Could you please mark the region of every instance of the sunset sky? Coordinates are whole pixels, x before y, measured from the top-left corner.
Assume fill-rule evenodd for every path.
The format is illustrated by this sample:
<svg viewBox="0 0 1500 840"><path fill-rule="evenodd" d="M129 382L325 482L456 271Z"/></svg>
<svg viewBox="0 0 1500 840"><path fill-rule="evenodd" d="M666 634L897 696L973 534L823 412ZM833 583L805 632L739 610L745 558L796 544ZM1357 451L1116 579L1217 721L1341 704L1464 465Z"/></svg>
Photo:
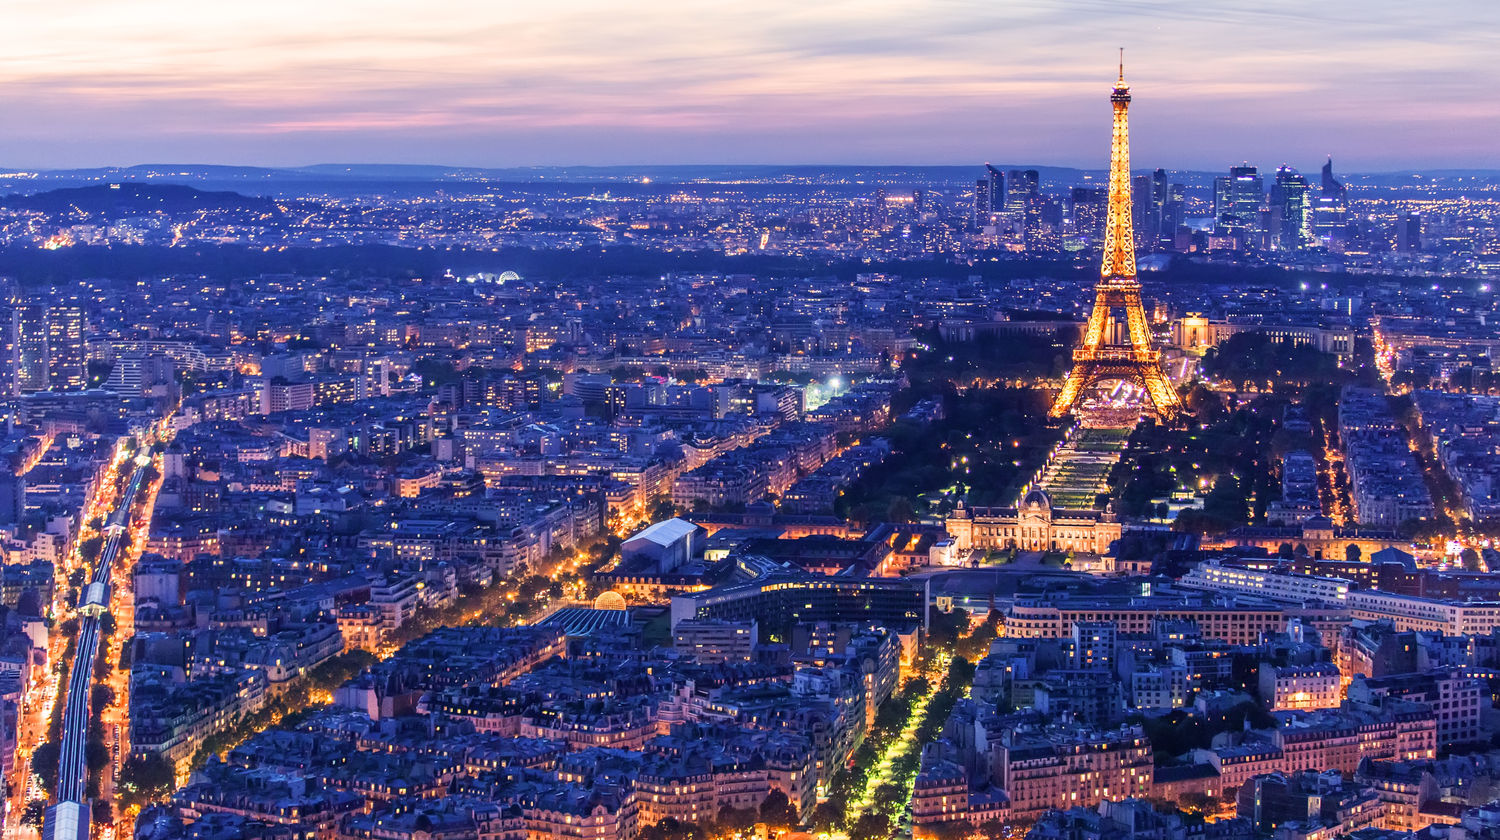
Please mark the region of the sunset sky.
<svg viewBox="0 0 1500 840"><path fill-rule="evenodd" d="M1343 170L1500 166L1499 5L1492 0L1179 3L1138 0L911 2L820 0L588 2L584 0L257 0L248 3L207 0L7 0L0 29L0 166L49 167L170 162L294 165L328 162L438 163L460 165L679 163L1016 163L1102 166L1107 155L1108 104L1117 46L1125 46L1136 165L1216 169L1244 160L1269 168L1285 162L1313 171L1331 153Z"/></svg>

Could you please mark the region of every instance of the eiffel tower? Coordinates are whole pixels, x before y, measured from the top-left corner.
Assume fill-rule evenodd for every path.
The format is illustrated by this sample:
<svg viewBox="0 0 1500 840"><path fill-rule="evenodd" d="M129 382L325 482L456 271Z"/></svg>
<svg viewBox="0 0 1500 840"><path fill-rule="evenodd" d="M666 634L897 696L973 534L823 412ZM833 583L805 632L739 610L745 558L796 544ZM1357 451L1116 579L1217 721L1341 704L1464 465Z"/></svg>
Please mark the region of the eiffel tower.
<svg viewBox="0 0 1500 840"><path fill-rule="evenodd" d="M1095 304L1088 321L1082 344L1073 351L1073 366L1050 410L1051 417L1062 417L1073 410L1084 390L1106 379L1137 381L1145 390L1158 416L1165 421L1182 414L1182 404L1162 365L1159 351L1154 346L1142 305L1135 261L1127 112L1131 97L1123 76L1123 49L1119 76L1110 98L1113 106L1113 131L1104 250ZM1129 343L1111 343L1106 334L1114 309L1124 310Z"/></svg>

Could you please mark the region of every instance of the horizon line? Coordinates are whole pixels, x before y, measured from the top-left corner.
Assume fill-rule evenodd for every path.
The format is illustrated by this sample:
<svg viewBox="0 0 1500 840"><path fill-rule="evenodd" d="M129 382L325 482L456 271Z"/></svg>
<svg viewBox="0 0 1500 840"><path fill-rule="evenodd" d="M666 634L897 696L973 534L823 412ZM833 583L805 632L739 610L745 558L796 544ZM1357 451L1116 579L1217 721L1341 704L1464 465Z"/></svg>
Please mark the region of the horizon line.
<svg viewBox="0 0 1500 840"><path fill-rule="evenodd" d="M326 162L290 164L171 162L118 163L53 167L0 166L0 178L106 170L121 171L180 167L186 168L252 169L292 172L329 168L373 168L495 171L516 170L559 170L576 169L609 170L664 168L691 169L721 169L744 168L782 169L797 168L829 170L858 168L899 169L971 168L982 171L991 161L971 163L935 163L867 162L845 163L807 162L792 163L752 162L686 163L656 163L476 164L386 162ZM1344 169L1343 173L1369 176L1455 172L1500 174L1500 166L1476 164L1447 164L1439 166L1421 166L1408 169ZM1083 166L1075 164L1037 163L1004 163L996 166L1002 169L1063 169L1084 172L1108 172L1108 165ZM1145 166L1132 168L1131 172L1148 172L1160 169L1170 172L1209 174L1223 174L1219 169ZM1268 167L1243 161L1223 166L1253 165L1265 174L1273 174L1283 163Z"/></svg>

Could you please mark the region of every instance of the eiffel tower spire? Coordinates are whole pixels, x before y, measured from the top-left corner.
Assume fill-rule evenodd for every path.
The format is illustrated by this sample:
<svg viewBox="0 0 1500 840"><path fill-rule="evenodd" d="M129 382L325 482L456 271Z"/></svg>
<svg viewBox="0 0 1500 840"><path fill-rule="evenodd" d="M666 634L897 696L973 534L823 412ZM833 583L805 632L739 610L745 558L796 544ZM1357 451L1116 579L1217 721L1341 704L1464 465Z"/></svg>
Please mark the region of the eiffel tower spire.
<svg viewBox="0 0 1500 840"><path fill-rule="evenodd" d="M1113 123L1104 252L1100 277L1136 278L1133 225L1128 127L1128 107L1131 97L1123 75L1123 52L1122 48L1119 78L1112 91Z"/></svg>
<svg viewBox="0 0 1500 840"><path fill-rule="evenodd" d="M1082 344L1074 350L1074 364L1049 413L1056 418L1072 412L1085 389L1104 379L1126 379L1142 384L1159 417L1170 420L1182 412L1181 402L1162 365L1159 351L1155 349L1142 306L1134 250L1128 128L1129 87L1124 81L1122 48L1119 77L1110 95L1113 111L1113 125L1107 213L1103 253L1095 303L1086 328ZM1113 309L1123 309L1129 338L1126 344L1108 343L1106 333Z"/></svg>

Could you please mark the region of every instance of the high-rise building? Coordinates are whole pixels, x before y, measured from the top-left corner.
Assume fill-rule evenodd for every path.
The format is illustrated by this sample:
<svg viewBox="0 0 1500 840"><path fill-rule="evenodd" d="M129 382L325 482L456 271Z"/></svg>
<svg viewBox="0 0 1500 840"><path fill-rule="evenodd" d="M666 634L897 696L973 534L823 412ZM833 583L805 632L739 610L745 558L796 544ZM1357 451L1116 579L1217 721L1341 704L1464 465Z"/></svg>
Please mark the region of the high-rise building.
<svg viewBox="0 0 1500 840"><path fill-rule="evenodd" d="M30 300L11 306L14 328L14 390L20 392L79 390L86 388L85 316L81 298L75 294L44 302ZM0 346L5 343L4 318L0 315Z"/></svg>
<svg viewBox="0 0 1500 840"><path fill-rule="evenodd" d="M17 474L18 464L9 459L0 461L0 525L15 525L25 518L25 492L26 482L24 476Z"/></svg>
<svg viewBox="0 0 1500 840"><path fill-rule="evenodd" d="M986 178L976 180L975 186L973 210L973 223L976 228L981 228L990 224L992 214L1003 211L1005 207L1006 186L1004 174L990 164L986 163Z"/></svg>
<svg viewBox="0 0 1500 840"><path fill-rule="evenodd" d="M1401 252L1415 252L1421 250L1421 219L1418 213L1411 212L1403 215L1397 222L1397 250Z"/></svg>
<svg viewBox="0 0 1500 840"><path fill-rule="evenodd" d="M1320 191L1313 206L1312 231L1315 238L1324 246L1334 246L1342 243L1345 238L1348 221L1347 192L1343 184L1334 177L1332 168L1331 157L1322 168Z"/></svg>
<svg viewBox="0 0 1500 840"><path fill-rule="evenodd" d="M1164 244L1168 247L1175 247L1179 230L1184 226L1186 201L1186 186L1180 183L1170 183L1166 189L1166 196L1162 205L1161 237Z"/></svg>
<svg viewBox="0 0 1500 840"><path fill-rule="evenodd" d="M1075 233L1094 241L1102 238L1108 205L1108 192L1104 187L1078 186L1070 190L1070 215Z"/></svg>
<svg viewBox="0 0 1500 840"><path fill-rule="evenodd" d="M990 208L995 212L1001 211L1005 207L1006 195L1006 181L1004 173L986 162L987 173L986 178Z"/></svg>
<svg viewBox="0 0 1500 840"><path fill-rule="evenodd" d="M1264 181L1254 166L1243 165L1230 168L1228 176L1221 176L1215 180L1215 209L1216 225L1222 232L1236 235L1244 245L1258 245L1263 228L1260 218L1260 212L1265 200Z"/></svg>
<svg viewBox="0 0 1500 840"><path fill-rule="evenodd" d="M86 386L85 317L81 300L75 296L54 301L46 309L47 328L47 390L83 390Z"/></svg>
<svg viewBox="0 0 1500 840"><path fill-rule="evenodd" d="M15 286L7 281L0 281L0 398L14 396L19 392L18 369L20 358L20 325L21 299Z"/></svg>
<svg viewBox="0 0 1500 840"><path fill-rule="evenodd" d="M1216 224L1232 205L1230 187L1230 180L1228 176L1222 175L1215 177L1213 183L1213 205L1214 219Z"/></svg>
<svg viewBox="0 0 1500 840"><path fill-rule="evenodd" d="M1270 203L1271 222L1269 231L1271 238L1271 249L1278 251L1295 251L1307 247L1311 241L1310 218L1310 186L1305 177L1289 166L1278 168L1271 190Z"/></svg>
<svg viewBox="0 0 1500 840"><path fill-rule="evenodd" d="M1033 199L1039 196L1039 174L1038 170L1010 170L1006 177L1006 189L1004 195L1004 208L1006 212L1025 212Z"/></svg>
<svg viewBox="0 0 1500 840"><path fill-rule="evenodd" d="M1137 250L1149 250L1155 248L1159 239L1160 227L1160 206L1156 196L1154 176L1142 175L1132 178L1132 186L1134 229Z"/></svg>
<svg viewBox="0 0 1500 840"><path fill-rule="evenodd" d="M17 389L22 392L45 391L48 387L48 331L47 304L33 301L26 301L17 307L18 326L16 374Z"/></svg>
<svg viewBox="0 0 1500 840"><path fill-rule="evenodd" d="M1346 199L1346 189L1343 184L1334 177L1332 165L1331 155L1326 161L1321 170L1321 191L1326 194L1336 195L1340 199Z"/></svg>

